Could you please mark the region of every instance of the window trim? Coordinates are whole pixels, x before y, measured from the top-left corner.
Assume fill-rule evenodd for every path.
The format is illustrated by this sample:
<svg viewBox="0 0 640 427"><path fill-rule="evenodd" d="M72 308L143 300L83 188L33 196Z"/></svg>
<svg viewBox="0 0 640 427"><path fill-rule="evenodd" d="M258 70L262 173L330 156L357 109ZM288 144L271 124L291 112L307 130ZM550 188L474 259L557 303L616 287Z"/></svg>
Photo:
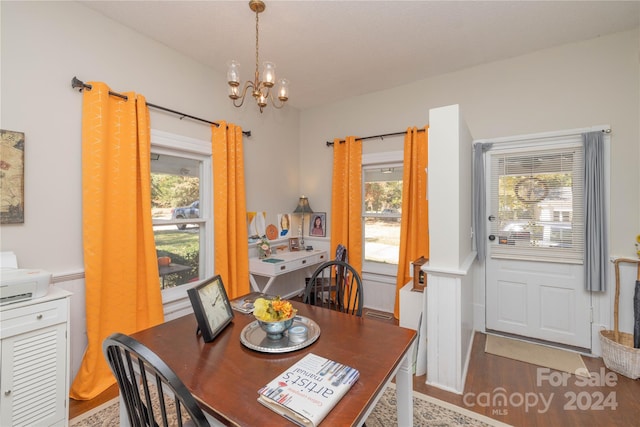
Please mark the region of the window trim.
<svg viewBox="0 0 640 427"><path fill-rule="evenodd" d="M383 167L394 167L403 166L404 158L404 152L400 150L396 151L369 153L362 155L362 172L364 176L364 169L369 169ZM363 244L362 253L362 270L363 276L369 274L376 276L396 276L398 267L393 264L388 264L373 262L369 262L364 259L365 254L364 250L365 234L365 216L364 211L361 217L362 225L362 240ZM364 187L365 183L363 177L362 184L361 194L364 194Z"/></svg>
<svg viewBox="0 0 640 427"><path fill-rule="evenodd" d="M191 284L162 290L163 305L187 297L187 289L199 284L206 278L213 276L214 269L213 256L214 251L213 190L212 155L211 142L153 129L151 129L151 151L156 153L191 158L201 162L200 177L200 220L205 226L200 228L200 244L199 265L203 279L198 280Z"/></svg>

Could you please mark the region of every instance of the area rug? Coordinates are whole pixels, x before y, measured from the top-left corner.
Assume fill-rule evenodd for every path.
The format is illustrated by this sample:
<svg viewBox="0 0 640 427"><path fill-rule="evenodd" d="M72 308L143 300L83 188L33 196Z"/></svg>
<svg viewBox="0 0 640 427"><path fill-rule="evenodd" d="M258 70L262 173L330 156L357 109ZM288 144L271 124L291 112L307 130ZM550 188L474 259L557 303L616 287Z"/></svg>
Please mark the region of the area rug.
<svg viewBox="0 0 640 427"><path fill-rule="evenodd" d="M496 355L512 359L577 375L579 376L590 377L589 373L581 357L578 353L517 340L493 335L487 335L486 339L485 352Z"/></svg>
<svg viewBox="0 0 640 427"><path fill-rule="evenodd" d="M414 391L413 395L414 413L414 427L467 427L471 426L478 427L508 427L508 425L465 409ZM71 420L70 427L119 427L119 403L117 397ZM366 421L367 427L385 427L398 426L397 420L395 387L392 383L384 392L373 411Z"/></svg>

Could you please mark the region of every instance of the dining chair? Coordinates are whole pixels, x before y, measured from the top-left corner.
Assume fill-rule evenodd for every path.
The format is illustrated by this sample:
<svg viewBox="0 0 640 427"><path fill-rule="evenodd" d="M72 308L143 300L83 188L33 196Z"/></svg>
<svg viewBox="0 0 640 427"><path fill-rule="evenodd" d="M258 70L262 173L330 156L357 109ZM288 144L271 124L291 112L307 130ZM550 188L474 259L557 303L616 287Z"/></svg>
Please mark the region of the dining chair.
<svg viewBox="0 0 640 427"><path fill-rule="evenodd" d="M324 263L319 266L312 275L307 282L303 299L304 303L328 308L342 312L362 316L363 308L363 287L361 278L357 271L349 264L343 261L337 260L332 260Z"/></svg>
<svg viewBox="0 0 640 427"><path fill-rule="evenodd" d="M103 352L117 381L121 395L121 401L125 402L130 425L135 427L142 426L148 427L176 425L180 427L185 426L194 426L198 427L210 425L201 409L193 396L171 368L159 357L147 347L131 337L121 333L115 333L106 338L103 342Z"/></svg>

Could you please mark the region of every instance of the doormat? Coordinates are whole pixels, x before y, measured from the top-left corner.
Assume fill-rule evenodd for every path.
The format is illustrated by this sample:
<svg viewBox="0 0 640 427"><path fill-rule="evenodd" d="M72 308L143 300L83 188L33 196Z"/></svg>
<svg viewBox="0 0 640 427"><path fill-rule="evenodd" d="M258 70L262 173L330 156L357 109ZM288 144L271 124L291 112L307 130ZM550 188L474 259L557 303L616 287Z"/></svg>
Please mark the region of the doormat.
<svg viewBox="0 0 640 427"><path fill-rule="evenodd" d="M487 334L486 339L485 352L496 355L520 361L543 367L546 367L576 375L589 378L590 374L579 354L569 351L526 342L518 340Z"/></svg>

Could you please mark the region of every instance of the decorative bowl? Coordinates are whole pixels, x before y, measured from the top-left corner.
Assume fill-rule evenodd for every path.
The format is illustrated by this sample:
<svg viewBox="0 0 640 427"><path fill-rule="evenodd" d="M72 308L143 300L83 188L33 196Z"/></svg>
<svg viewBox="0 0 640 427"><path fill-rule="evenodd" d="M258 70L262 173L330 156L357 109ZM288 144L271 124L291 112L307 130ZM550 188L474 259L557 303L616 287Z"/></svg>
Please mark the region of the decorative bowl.
<svg viewBox="0 0 640 427"><path fill-rule="evenodd" d="M284 332L288 330L292 325L295 317L295 314L288 319L275 321L264 321L256 318L260 326L265 332L268 338L272 340L278 340L283 338Z"/></svg>

